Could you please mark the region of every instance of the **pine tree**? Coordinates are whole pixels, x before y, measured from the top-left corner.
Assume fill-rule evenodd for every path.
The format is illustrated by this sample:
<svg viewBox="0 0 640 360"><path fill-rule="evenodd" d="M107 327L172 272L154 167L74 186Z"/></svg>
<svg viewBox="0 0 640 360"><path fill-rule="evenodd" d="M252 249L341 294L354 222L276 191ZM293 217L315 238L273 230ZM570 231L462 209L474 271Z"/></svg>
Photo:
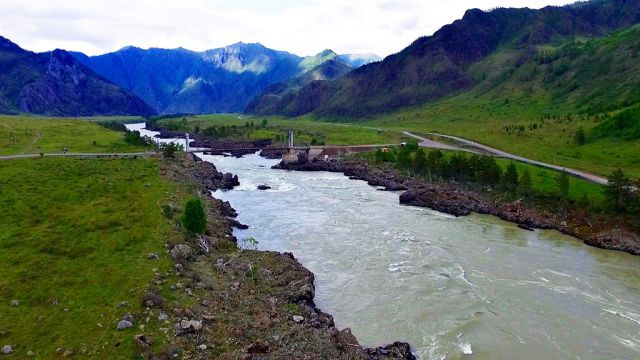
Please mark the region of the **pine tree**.
<svg viewBox="0 0 640 360"><path fill-rule="evenodd" d="M429 177L432 181L434 176L440 176L441 171L440 167L440 163L443 157L444 156L440 150L436 149L429 152L427 156L427 164Z"/></svg>
<svg viewBox="0 0 640 360"><path fill-rule="evenodd" d="M413 162L414 171L418 174L425 174L427 170L427 158L425 153L423 149L421 148L416 151L416 153Z"/></svg>
<svg viewBox="0 0 640 360"><path fill-rule="evenodd" d="M201 234L205 232L207 222L206 217L203 206L201 200L197 198L193 198L186 203L184 212L182 216L181 221L183 225L188 232L192 234Z"/></svg>
<svg viewBox="0 0 640 360"><path fill-rule="evenodd" d="M525 199L529 200L532 194L532 180L529 172L526 168L520 178L519 184L519 188L521 195L525 197Z"/></svg>
<svg viewBox="0 0 640 360"><path fill-rule="evenodd" d="M481 179L484 184L489 185L494 185L499 183L502 173L501 169L492 156L487 155L483 155L481 159Z"/></svg>
<svg viewBox="0 0 640 360"><path fill-rule="evenodd" d="M630 180L625 175L622 169L616 169L608 178L608 183L603 192L607 203L611 209L617 212L620 212L624 210L626 206L625 202L630 196Z"/></svg>
<svg viewBox="0 0 640 360"><path fill-rule="evenodd" d="M396 163L398 168L404 169L409 168L411 165L411 161L410 152L403 149L402 151L401 149L397 157Z"/></svg>
<svg viewBox="0 0 640 360"><path fill-rule="evenodd" d="M503 179L504 179L505 189L509 192L515 192L518 188L518 176L517 169L514 162L510 162L505 172Z"/></svg>

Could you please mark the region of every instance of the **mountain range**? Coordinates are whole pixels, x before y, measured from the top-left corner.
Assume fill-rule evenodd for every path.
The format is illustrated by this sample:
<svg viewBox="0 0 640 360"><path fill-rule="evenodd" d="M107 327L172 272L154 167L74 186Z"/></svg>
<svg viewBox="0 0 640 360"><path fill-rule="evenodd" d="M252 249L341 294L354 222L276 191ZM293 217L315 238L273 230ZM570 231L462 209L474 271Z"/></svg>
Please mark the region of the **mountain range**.
<svg viewBox="0 0 640 360"><path fill-rule="evenodd" d="M25 50L6 38L0 37L0 113L31 113L58 116L125 115L150 115L155 114L241 112L252 99L274 84L296 83L302 85L309 81L324 79L334 79L357 67L381 59L372 54L340 56L329 50L314 56L302 57L285 52L269 49L259 44L238 43L227 47L199 52L182 49L163 49L153 48L146 50L130 46L112 53L90 57L78 52L69 52L59 49L44 53L36 53ZM331 61L331 66L323 64Z"/></svg>
<svg viewBox="0 0 640 360"><path fill-rule="evenodd" d="M294 116L309 114L327 117L358 118L426 105L465 94L470 101L483 102L519 98L546 108L561 107L567 111L595 112L619 109L640 103L640 25L640 0L592 0L559 7L550 6L537 10L525 8L499 8L488 11L473 9L467 11L461 19L443 27L432 35L419 38L405 49L382 60L374 55L340 55L330 50L306 57L267 48L260 44L237 43L226 47L199 52L182 49L144 49L129 47L108 54L93 56L61 50L38 54L24 50L8 40L0 37L0 113L28 112L63 116L128 114L135 115L190 113L242 112Z"/></svg>
<svg viewBox="0 0 640 360"><path fill-rule="evenodd" d="M616 31L633 27L640 21L640 0L597 0L560 7L546 7L540 10L503 8L486 11L476 9L468 10L463 18L443 27L431 36L420 38L404 50L381 61L363 66L336 80L312 82L283 96L271 96L246 109L252 113L297 116L311 113L320 116L353 118L367 116L425 104L466 92L473 92L480 96L488 91L508 93L516 89L520 95L532 99L544 96L550 106L562 102L572 102L578 111L607 107L618 107L640 101L640 61L636 58L638 51L638 31L632 30L622 41Z"/></svg>
<svg viewBox="0 0 640 360"><path fill-rule="evenodd" d="M268 87L277 83L285 83L294 78L313 79L313 72L326 61L331 60L338 62L343 69L339 74L345 74L344 68L350 69L380 59L373 55L351 55L339 56L331 51L324 51L316 56L302 57L286 52L269 49L260 44L238 43L227 47L198 52L182 49L160 49L154 48L146 50L134 47L127 47L115 52L93 57L89 57L81 53L73 53L75 58L102 76L126 90L138 96L159 113L205 113L238 112L243 111L251 99L259 95Z"/></svg>

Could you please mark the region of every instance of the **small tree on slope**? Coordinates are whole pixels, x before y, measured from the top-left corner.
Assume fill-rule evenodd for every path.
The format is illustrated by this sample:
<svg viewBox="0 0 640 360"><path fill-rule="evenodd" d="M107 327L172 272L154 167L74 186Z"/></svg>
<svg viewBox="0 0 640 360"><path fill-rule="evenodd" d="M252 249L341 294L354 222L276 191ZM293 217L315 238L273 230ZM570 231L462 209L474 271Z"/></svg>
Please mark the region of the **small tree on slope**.
<svg viewBox="0 0 640 360"><path fill-rule="evenodd" d="M193 198L186 203L184 212L181 218L181 221L186 230L191 234L203 234L206 230L206 217L203 206L201 200L197 198Z"/></svg>

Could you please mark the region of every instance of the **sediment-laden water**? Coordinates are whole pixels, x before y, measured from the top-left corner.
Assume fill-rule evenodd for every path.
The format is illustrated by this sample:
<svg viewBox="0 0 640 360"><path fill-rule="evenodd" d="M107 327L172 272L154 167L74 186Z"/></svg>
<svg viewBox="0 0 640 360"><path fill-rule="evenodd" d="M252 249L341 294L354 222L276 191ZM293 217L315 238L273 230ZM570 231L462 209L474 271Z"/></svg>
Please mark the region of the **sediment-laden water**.
<svg viewBox="0 0 640 360"><path fill-rule="evenodd" d="M363 345L374 346L397 340L410 342L419 358L427 359L640 359L640 258L623 253L591 248L577 240L554 231L527 232L494 217L477 215L457 218L426 209L398 205L398 193L378 191L361 181L354 181L335 173L288 172L270 169L276 162L253 155L240 159L215 156L202 156L223 171L238 174L242 186L231 191L214 193L216 197L230 202L240 215L238 220L250 226L249 230L235 232L238 238L256 237L261 249L293 252L300 262L316 274L316 302L322 310L333 315L339 328L350 327ZM271 185L272 191L258 191L257 185Z"/></svg>
<svg viewBox="0 0 640 360"><path fill-rule="evenodd" d="M398 194L376 190L362 181L354 181L335 173L288 172L270 169L277 162L252 155L240 159L217 156L200 156L207 161L211 161L222 171L238 174L242 186L228 192L216 192L214 196L230 202L239 214L238 220L251 228L235 232L238 239L256 237L261 249L293 252L300 262L316 274L316 302L322 310L333 315L338 328L350 327L364 346L375 346L398 340L409 342L418 356L427 359L640 359L640 258L623 253L591 248L577 240L554 231L527 232L494 217L477 215L457 218L426 209L398 205ZM273 187L268 191L256 190L262 184Z"/></svg>

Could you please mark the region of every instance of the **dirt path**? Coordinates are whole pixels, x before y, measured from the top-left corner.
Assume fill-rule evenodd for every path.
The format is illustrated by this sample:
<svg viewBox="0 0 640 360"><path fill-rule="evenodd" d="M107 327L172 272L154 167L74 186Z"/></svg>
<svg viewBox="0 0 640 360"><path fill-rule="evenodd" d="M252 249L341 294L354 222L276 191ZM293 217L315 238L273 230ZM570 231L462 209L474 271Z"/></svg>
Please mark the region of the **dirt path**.
<svg viewBox="0 0 640 360"><path fill-rule="evenodd" d="M158 154L155 152L140 152L136 153L65 153L67 154L59 153L47 153L43 155L46 157L55 157L90 158L113 157L123 158L136 157L145 157L152 156ZM37 158L41 156L40 154L19 154L15 155L0 156L0 160L8 160L30 158Z"/></svg>

